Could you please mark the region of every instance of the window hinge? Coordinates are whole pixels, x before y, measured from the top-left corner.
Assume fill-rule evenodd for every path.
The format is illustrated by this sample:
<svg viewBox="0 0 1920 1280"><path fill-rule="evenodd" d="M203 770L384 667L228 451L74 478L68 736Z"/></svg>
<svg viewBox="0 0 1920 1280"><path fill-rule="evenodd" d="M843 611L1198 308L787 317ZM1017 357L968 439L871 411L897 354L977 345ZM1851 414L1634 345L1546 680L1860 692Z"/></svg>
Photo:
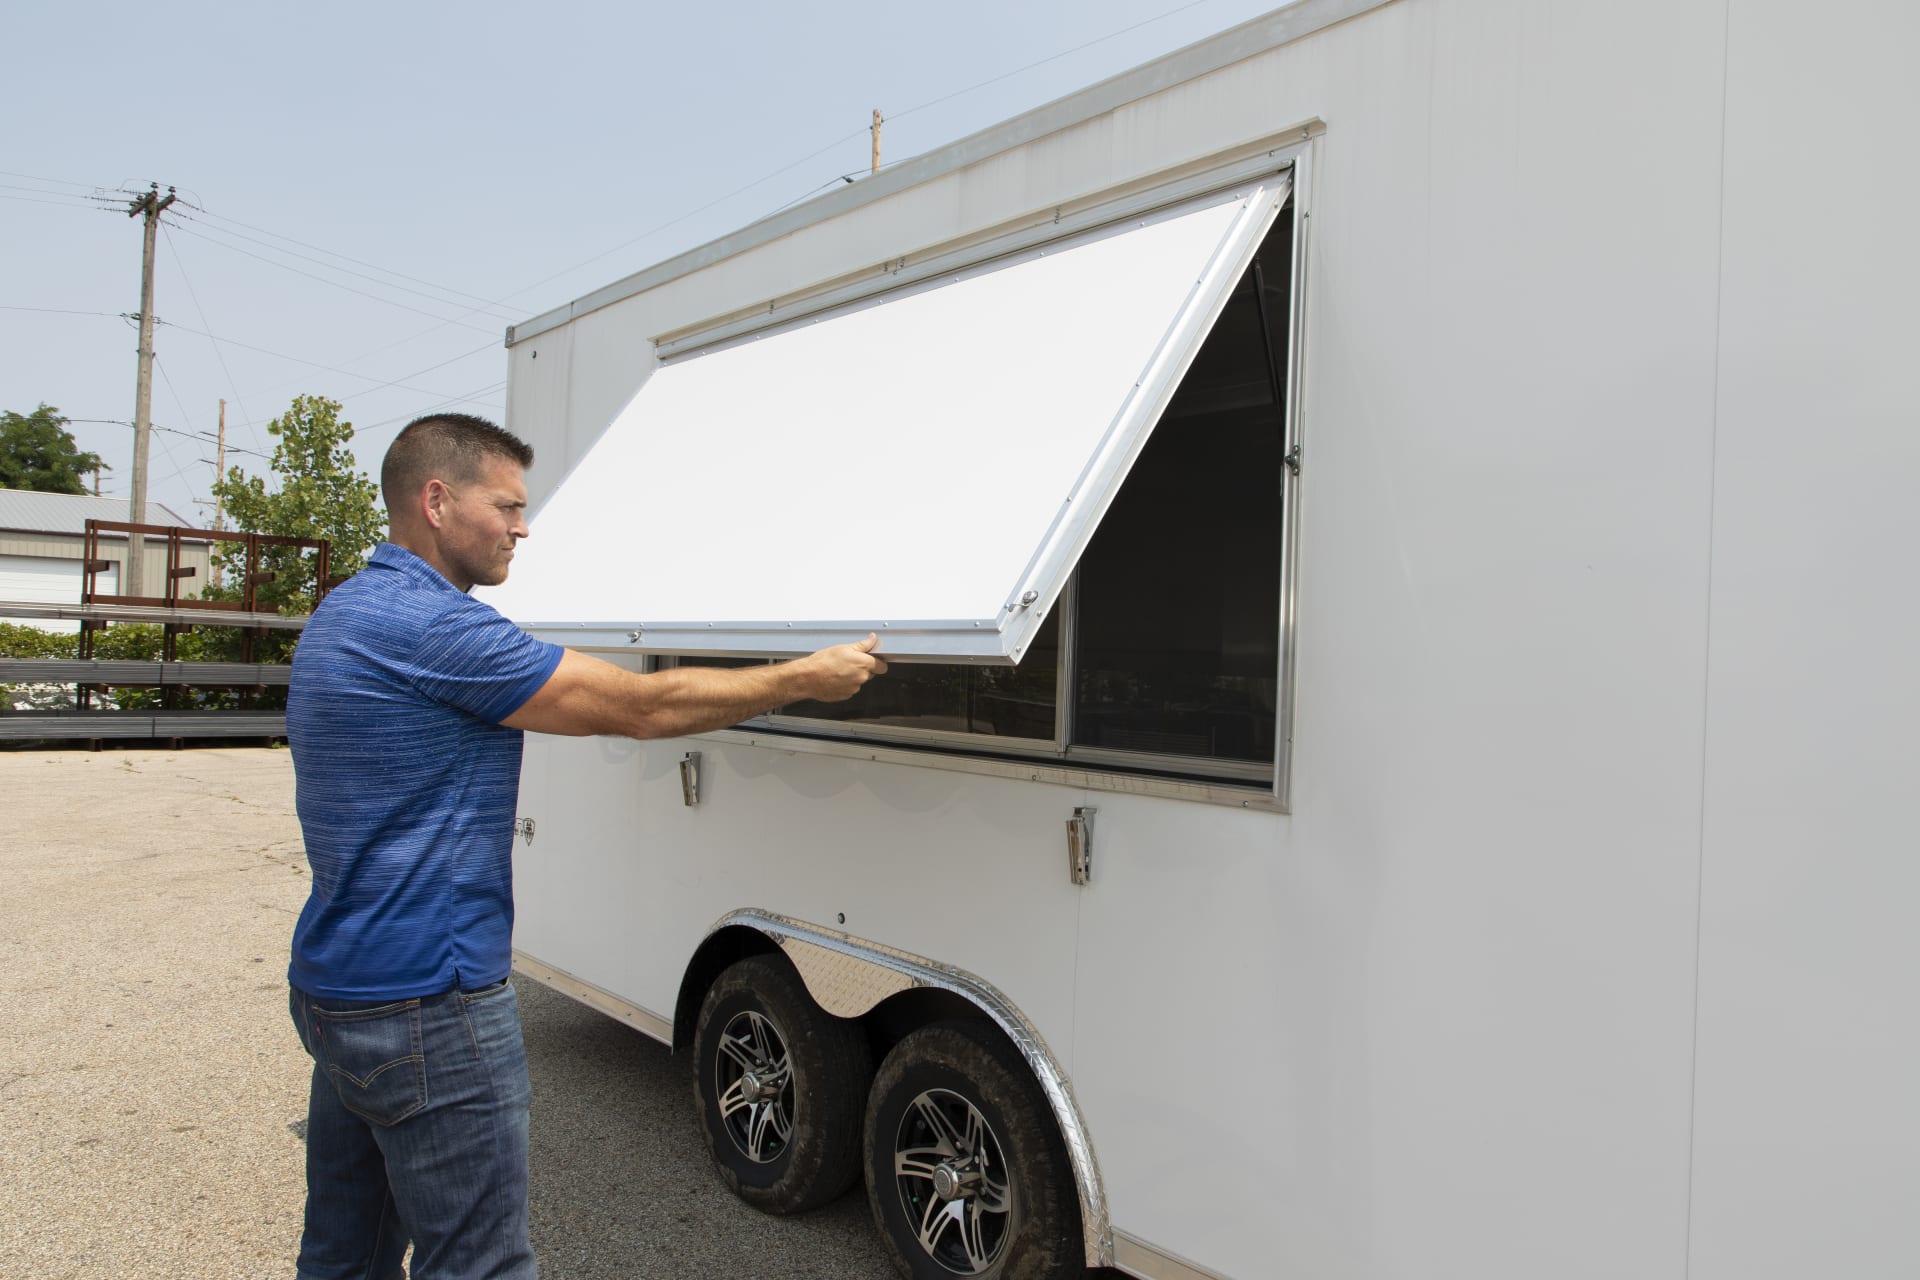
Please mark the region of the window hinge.
<svg viewBox="0 0 1920 1280"><path fill-rule="evenodd" d="M1302 451L1300 445L1295 443L1287 452L1283 460L1284 464L1294 476L1298 476L1300 472Z"/></svg>

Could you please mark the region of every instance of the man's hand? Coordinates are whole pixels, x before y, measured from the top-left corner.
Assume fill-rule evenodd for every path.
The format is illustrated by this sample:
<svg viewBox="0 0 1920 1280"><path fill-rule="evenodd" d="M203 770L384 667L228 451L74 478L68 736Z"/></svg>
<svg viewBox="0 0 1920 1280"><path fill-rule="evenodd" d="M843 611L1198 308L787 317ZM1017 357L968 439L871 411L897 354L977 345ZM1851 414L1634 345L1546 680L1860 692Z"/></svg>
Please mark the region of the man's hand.
<svg viewBox="0 0 1920 1280"><path fill-rule="evenodd" d="M785 664L786 671L799 682L800 694L793 700L841 701L851 697L874 675L884 674L888 670L887 662L875 655L880 643L876 634L870 633L863 641L828 648Z"/></svg>
<svg viewBox="0 0 1920 1280"><path fill-rule="evenodd" d="M878 656L879 638L871 633L862 641L832 647L789 662L741 668L680 667L647 674L638 674L568 649L558 667L542 688L502 722L507 727L558 735L615 734L644 739L706 732L736 724L777 707L806 700L843 701L858 691L869 679L888 670L886 662Z"/></svg>

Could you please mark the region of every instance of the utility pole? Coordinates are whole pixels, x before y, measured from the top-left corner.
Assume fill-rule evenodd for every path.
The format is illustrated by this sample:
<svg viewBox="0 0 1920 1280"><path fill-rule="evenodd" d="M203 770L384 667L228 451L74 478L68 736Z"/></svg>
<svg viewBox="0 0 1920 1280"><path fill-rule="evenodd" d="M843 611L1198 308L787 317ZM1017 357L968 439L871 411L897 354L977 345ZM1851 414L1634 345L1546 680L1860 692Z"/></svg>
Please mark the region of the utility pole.
<svg viewBox="0 0 1920 1280"><path fill-rule="evenodd" d="M877 175L881 167L881 128L883 121L882 111L876 107L872 113L871 136L872 134L871 167L872 173Z"/></svg>
<svg viewBox="0 0 1920 1280"><path fill-rule="evenodd" d="M223 498L217 484L224 478L225 436L225 401L223 397L219 402L215 500L215 518L214 527L216 531L223 531ZM220 588L223 579L220 555L221 544L216 542L213 548L211 576L213 587Z"/></svg>
<svg viewBox="0 0 1920 1280"><path fill-rule="evenodd" d="M134 446L129 522L139 524L146 522L147 473L151 423L150 414L153 350L153 286L156 239L160 216L177 198L171 186L165 199L159 198L157 183L130 204L128 217L144 215L143 257ZM126 595L138 597L144 594L144 537L136 532L129 534Z"/></svg>

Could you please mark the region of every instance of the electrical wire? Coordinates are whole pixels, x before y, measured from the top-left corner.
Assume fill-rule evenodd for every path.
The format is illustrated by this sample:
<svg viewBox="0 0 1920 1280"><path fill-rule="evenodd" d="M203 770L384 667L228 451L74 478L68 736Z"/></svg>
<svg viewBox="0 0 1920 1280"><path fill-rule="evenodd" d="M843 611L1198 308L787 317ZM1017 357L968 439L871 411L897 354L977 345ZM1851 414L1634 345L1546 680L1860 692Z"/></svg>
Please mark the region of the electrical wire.
<svg viewBox="0 0 1920 1280"><path fill-rule="evenodd" d="M787 173L868 133L868 129L860 129L843 136L805 156L684 214L679 215L609 249L543 278L508 295L510 300L639 243ZM888 118L896 120L962 96L1205 4L1210 0L1190 0L1185 4L1036 61L893 114ZM849 175L841 175L772 211L776 214L803 201L820 190L847 181Z"/></svg>
<svg viewBox="0 0 1920 1280"><path fill-rule="evenodd" d="M164 438L158 441L165 461L170 464L176 464L173 473L157 483L161 485L170 484L184 474L187 464L177 464L171 447ZM156 367L160 369L162 378L183 414L183 418L191 427L191 421L186 415L184 406L180 404L179 398L164 367L156 357L154 362ZM149 491L156 486L150 480ZM149 422L150 435L153 427Z"/></svg>
<svg viewBox="0 0 1920 1280"><path fill-rule="evenodd" d="M182 421L192 428L191 416L187 411L167 372L165 364L156 353L154 357L154 367L160 370L162 377L182 416Z"/></svg>
<svg viewBox="0 0 1920 1280"><path fill-rule="evenodd" d="M478 332L495 333L495 330L448 319L444 316L370 293L299 269L213 238L200 231L194 231L177 224L175 228L182 233L279 268L347 292L450 324L458 324Z"/></svg>
<svg viewBox="0 0 1920 1280"><path fill-rule="evenodd" d="M200 304L173 239L170 228L162 223L168 250L172 254L183 283L186 287L203 325L208 324L204 309ZM225 360L219 340L208 333L206 335L212 344L219 363L226 377L229 389L242 413L243 419L251 417L239 397L230 368ZM252 423L248 423L249 431Z"/></svg>
<svg viewBox="0 0 1920 1280"><path fill-rule="evenodd" d="M506 379L495 382L423 407L416 411L392 417L356 430L356 434L363 435L382 430L393 425L411 421L417 418L456 404L492 405L491 399L481 399L507 387Z"/></svg>
<svg viewBox="0 0 1920 1280"><path fill-rule="evenodd" d="M23 306L7 304L0 304L0 310L53 314L128 319L127 313L110 313L104 312Z"/></svg>
<svg viewBox="0 0 1920 1280"><path fill-rule="evenodd" d="M334 266L321 259L287 250L258 239L222 228L203 227L204 238L212 238L210 233L232 236L275 252L282 253L320 266L329 270L339 271L343 274L366 280L372 283L447 305L459 306L463 305L459 301L403 285L386 282L375 276L341 267ZM500 317L504 322L518 318L516 313L501 308ZM234 247L214 238L213 242L230 248ZM487 301L484 308L491 309L496 305ZM200 222L201 220L188 217L187 221ZM462 293L461 297L470 297ZM352 258L347 261L357 261ZM333 255L341 257L345 255Z"/></svg>
<svg viewBox="0 0 1920 1280"><path fill-rule="evenodd" d="M395 380L380 382L376 376L355 372L345 368L328 365L226 338L219 338L225 344L325 371L377 384L360 390L356 395L366 395L391 387L421 395L437 395L434 391L405 384L411 379L481 353L496 350L497 343L491 342L423 369L406 374ZM215 336L172 322L161 322L185 332L211 338ZM238 425L250 426L257 425L257 420L250 419Z"/></svg>
<svg viewBox="0 0 1920 1280"><path fill-rule="evenodd" d="M159 431L181 436L205 443L217 443L217 437L212 433L197 431L182 431L177 429L150 424L150 430ZM228 443L225 452L230 455L238 454L260 459L270 463L272 459L270 455Z"/></svg>
<svg viewBox="0 0 1920 1280"><path fill-rule="evenodd" d="M837 140L802 158L696 208L660 224L609 249L554 273L508 295L509 299L516 298L650 238L807 163L860 136L856 133Z"/></svg>
<svg viewBox="0 0 1920 1280"><path fill-rule="evenodd" d="M341 253L235 219L224 216L195 205L189 207L204 217L218 222L229 223L332 257L393 277L426 286L443 294L452 295L453 299L465 299L488 308L505 309L504 302L468 293L358 259ZM239 232L225 231L230 234L257 244L265 243L243 236L239 236ZM509 314L504 318L513 319L516 314ZM452 299L435 299L442 301L451 301Z"/></svg>
<svg viewBox="0 0 1920 1280"><path fill-rule="evenodd" d="M197 202L186 206L202 217L183 216L175 221L200 223L198 232L181 225L180 230L215 245L361 297L437 320L436 326L350 359L351 364L454 324L479 332L493 332L465 322L466 318L496 308L504 309L509 301L677 226L862 136L867 129L852 132L782 167L591 257L542 278L499 299L486 299L386 268L207 210ZM450 318L354 288L244 249L218 237L231 237L388 288L457 307L453 298L464 298L482 304L465 310L459 318ZM1207 3L1209 0L1191 0L1185 4L987 79L891 114L888 118L896 121L982 89ZM24 191L30 195L0 195L0 199L78 207L119 203L113 196L103 195L99 187L67 180L1 170L0 175L90 190L90 194L66 193L0 184L0 191ZM454 297L440 297L385 281L268 244L222 226L207 226L208 222L228 223L388 275L422 285ZM213 335L208 327L199 331L176 325L172 326L210 339L231 387L233 379L220 347L223 343L349 377L375 382L373 377L338 366L328 365ZM495 340L484 346L398 378L365 389L361 396L395 387L419 394L431 394L423 389L405 385L409 380L496 347ZM772 211L778 214L832 186L853 182L853 174L840 174ZM116 313L74 311L6 305L0 309L58 314L110 316ZM169 245L204 326L207 320L188 280L177 248L169 235ZM497 389L489 386L456 398L453 402L473 402L470 397ZM237 391L233 393L250 430L254 425ZM130 189L114 193L132 201L146 192ZM399 419L391 419L364 430L377 430ZM230 451L265 457L254 452L230 447Z"/></svg>
<svg viewBox="0 0 1920 1280"><path fill-rule="evenodd" d="M889 115L888 119L897 120L1005 80L1153 24L1209 2L1209 0L1190 0L1186 4L1109 33L968 87Z"/></svg>
<svg viewBox="0 0 1920 1280"><path fill-rule="evenodd" d="M97 184L80 183L65 179L54 178L12 171L0 170L0 176L26 179L31 181L78 187L97 192L100 189Z"/></svg>
<svg viewBox="0 0 1920 1280"><path fill-rule="evenodd" d="M72 193L49 191L39 187L30 187L11 184L0 184L0 190L26 192L31 194L55 197L57 199L88 200L94 197Z"/></svg>
<svg viewBox="0 0 1920 1280"><path fill-rule="evenodd" d="M37 203L72 209L92 208L85 197L66 197L64 193L45 192L40 194L57 197L53 199L37 199L31 196L9 195L0 195L0 200L30 203ZM78 203L69 203L70 199Z"/></svg>
<svg viewBox="0 0 1920 1280"><path fill-rule="evenodd" d="M402 385L403 381L447 366L481 353L494 350L497 344L490 342L483 346L450 358L437 364L408 375L403 375L403 379L395 379L364 390L358 394L364 396L393 387L419 394L433 394L422 389ZM362 377L367 375L350 375Z"/></svg>
<svg viewBox="0 0 1920 1280"><path fill-rule="evenodd" d="M213 432L183 431L176 428L150 423L149 430L171 434L211 443L217 439ZM66 422L94 425L116 425L133 429L136 424L127 420L117 419L94 419L62 416ZM242 454L271 462L270 456L229 443L226 450L230 454Z"/></svg>

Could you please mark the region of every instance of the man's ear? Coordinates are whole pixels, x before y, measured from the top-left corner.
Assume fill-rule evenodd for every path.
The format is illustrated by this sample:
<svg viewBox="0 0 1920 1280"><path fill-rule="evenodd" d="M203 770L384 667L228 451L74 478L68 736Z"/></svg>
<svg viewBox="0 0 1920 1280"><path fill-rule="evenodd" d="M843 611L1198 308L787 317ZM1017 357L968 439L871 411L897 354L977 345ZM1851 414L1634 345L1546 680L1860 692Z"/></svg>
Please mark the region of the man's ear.
<svg viewBox="0 0 1920 1280"><path fill-rule="evenodd" d="M451 492L443 482L437 479L429 479L420 492L420 510L429 528L438 529L444 525L445 510L452 498Z"/></svg>

